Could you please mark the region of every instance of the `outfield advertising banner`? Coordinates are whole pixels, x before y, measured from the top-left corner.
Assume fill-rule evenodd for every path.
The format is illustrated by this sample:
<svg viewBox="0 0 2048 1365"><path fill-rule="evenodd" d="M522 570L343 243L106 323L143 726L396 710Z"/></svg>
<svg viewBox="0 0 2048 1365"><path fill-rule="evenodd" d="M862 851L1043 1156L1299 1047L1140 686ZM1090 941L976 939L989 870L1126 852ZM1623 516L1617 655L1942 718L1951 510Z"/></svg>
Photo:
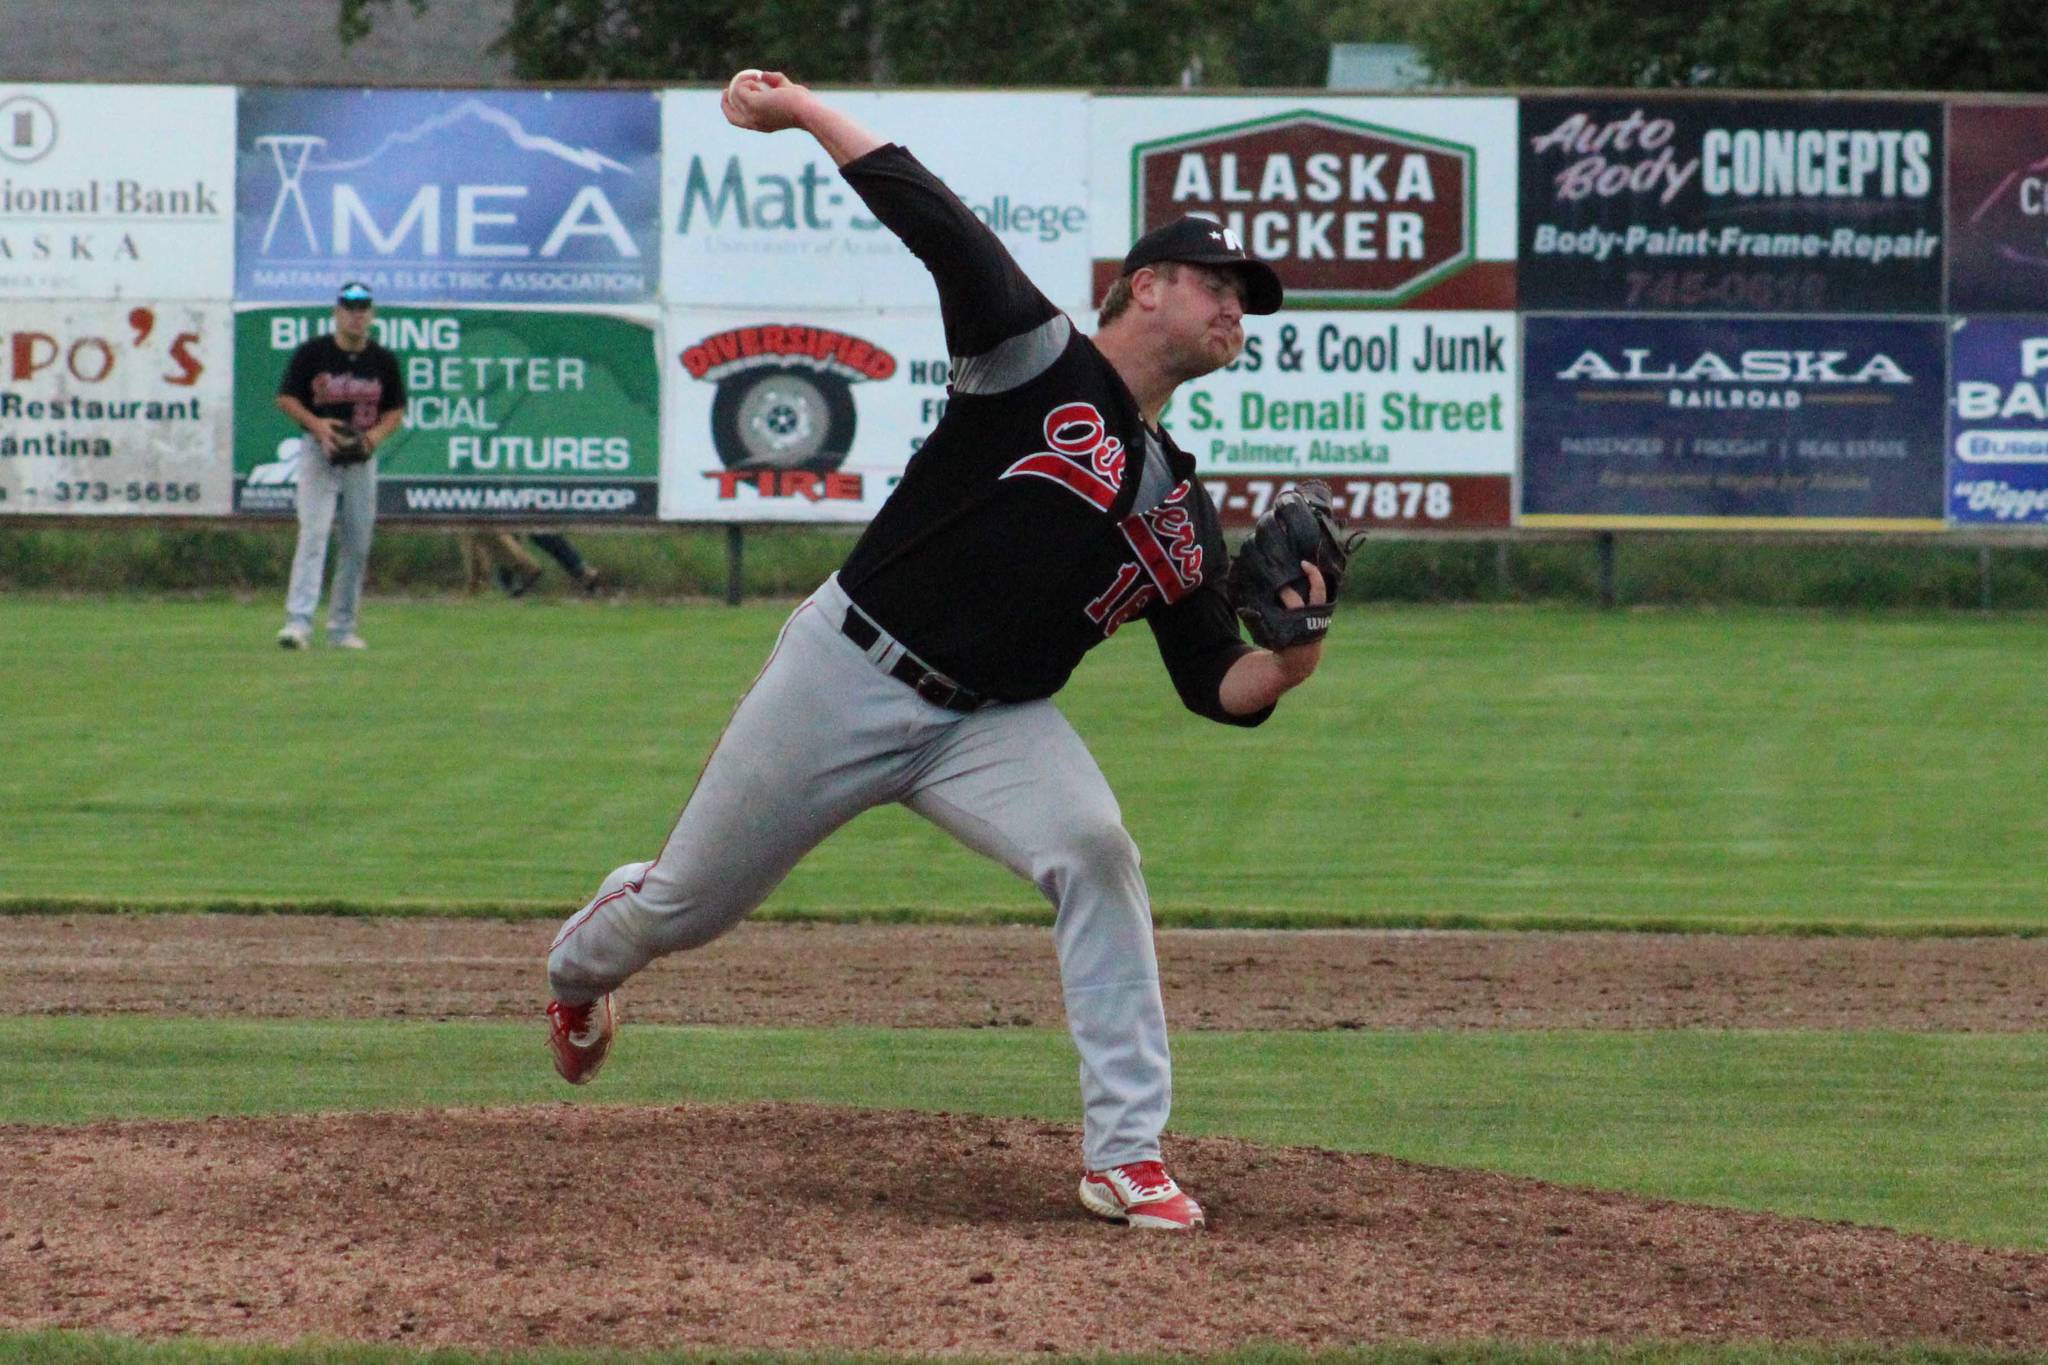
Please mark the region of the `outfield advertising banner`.
<svg viewBox="0 0 2048 1365"><path fill-rule="evenodd" d="M625 305L655 299L659 282L660 116L654 92L459 91L253 88L240 96L236 194L237 299L289 302L331 299L341 282L361 279L384 301Z"/></svg>
<svg viewBox="0 0 2048 1365"><path fill-rule="evenodd" d="M652 317L554 310L379 308L375 333L397 356L409 392L406 423L379 451L379 517L580 521L653 518L656 510L660 459L657 335ZM294 511L300 430L275 408L276 389L295 347L331 322L330 309L300 307L247 309L236 317L234 505L242 513L288 515Z"/></svg>
<svg viewBox="0 0 2048 1365"><path fill-rule="evenodd" d="M0 85L0 298L227 299L233 287L233 252L235 91L227 86Z"/></svg>
<svg viewBox="0 0 2048 1365"><path fill-rule="evenodd" d="M1163 418L1176 443L1192 455L1228 526L1250 525L1280 487L1309 477L1327 480L1354 526L1414 529L1498 527L1509 525L1518 432L1516 321L1514 313L1289 313L1245 319L1247 347L1232 367L1181 386Z"/></svg>
<svg viewBox="0 0 2048 1365"><path fill-rule="evenodd" d="M230 311L227 304L129 302L10 302L0 327L0 514L121 515L222 515L230 509Z"/></svg>
<svg viewBox="0 0 2048 1365"><path fill-rule="evenodd" d="M718 91L670 91L663 96L664 196L663 295L671 305L923 309L935 304L934 286L926 268L875 218L814 139L799 134L765 135L733 128L720 113ZM1062 308L1084 308L1088 301L1087 97L1078 94L904 93L835 95L834 105L880 134L907 147L987 224L1040 289Z"/></svg>
<svg viewBox="0 0 2048 1365"><path fill-rule="evenodd" d="M1524 319L1522 525L1544 527L1935 531L1942 529L1946 325L1938 320L1569 318L1532 317Z"/></svg>
<svg viewBox="0 0 2048 1365"><path fill-rule="evenodd" d="M1950 172L1949 215L1951 242L1949 308L1956 313L2048 313L2048 104L1955 105L1950 110Z"/></svg>
<svg viewBox="0 0 2048 1365"><path fill-rule="evenodd" d="M892 491L907 462L945 410L949 369L939 314L697 309L667 312L664 365L666 440L660 506L663 519L685 521L862 523L868 520Z"/></svg>
<svg viewBox="0 0 2048 1365"><path fill-rule="evenodd" d="M1090 105L1096 295L1106 289L1134 240L1184 215L1211 217L1234 231L1249 252L1271 264L1285 283L1290 308L1512 309L1516 304L1516 103L1512 98L1204 97L1098 97Z"/></svg>
<svg viewBox="0 0 2048 1365"><path fill-rule="evenodd" d="M1544 96L1521 101L1521 305L1530 310L1771 313L1939 313L1943 305L1943 106L1935 101Z"/></svg>
<svg viewBox="0 0 2048 1365"><path fill-rule="evenodd" d="M1975 525L2048 525L2048 317L1956 320L1951 339L1952 409L1947 512L1953 522Z"/></svg>

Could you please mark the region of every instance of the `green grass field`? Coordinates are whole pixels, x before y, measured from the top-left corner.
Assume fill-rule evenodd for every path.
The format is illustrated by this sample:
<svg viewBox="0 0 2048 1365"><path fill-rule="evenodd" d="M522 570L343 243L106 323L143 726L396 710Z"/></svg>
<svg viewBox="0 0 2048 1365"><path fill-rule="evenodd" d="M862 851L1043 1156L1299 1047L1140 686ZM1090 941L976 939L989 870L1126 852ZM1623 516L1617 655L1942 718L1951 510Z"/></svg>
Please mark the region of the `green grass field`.
<svg viewBox="0 0 2048 1365"><path fill-rule="evenodd" d="M1214 726L1179 709L1144 630L1127 631L1087 661L1062 700L1120 794L1164 923L1429 923L2025 931L2048 929L2048 809L2029 732L2048 673L2039 618L1477 609L1347 610L1321 675L1256 733ZM0 893L11 905L259 902L438 909L491 905L558 914L613 865L657 848L734 701L763 659L786 606L372 601L367 655L275 650L274 602L0 599L0 673L9 761L0 770ZM778 891L766 913L1028 918L1047 914L1035 894L898 809L875 812L831 840Z"/></svg>
<svg viewBox="0 0 2048 1365"><path fill-rule="evenodd" d="M2047 803L2027 735L2048 675L2040 618L1385 608L1344 612L1323 674L1261 732L1232 732L1180 712L1142 629L1091 657L1062 701L1120 794L1164 922L1656 927L1801 932L2048 932ZM246 904L370 913L562 913L616 862L653 852L787 607L374 600L366 655L276 651L273 601L1 598L0 909ZM1698 1032L1180 1034L1175 1129L1373 1152L1720 1205L1866 1222L2008 1247L2048 1248L2048 1035ZM0 1123L557 1101L533 1025L28 1017L0 1059ZM1074 1119L1072 1048L1056 1030L710 1030L633 1026L596 1099L609 1104L781 1099ZM799 868L764 913L953 920L1045 918L1037 896L901 811L867 815ZM1393 1344L1329 1355L1249 1350L1204 1364L1531 1365L2015 1361L1997 1353L1843 1348ZM0 1332L0 1361L189 1364L655 1360L577 1353L495 1356L319 1344L281 1350ZM659 1358L813 1364L824 1357L722 1352Z"/></svg>
<svg viewBox="0 0 2048 1365"><path fill-rule="evenodd" d="M1432 1164L1499 1170L1659 1197L1876 1224L1995 1244L2048 1250L2048 1203L2038 1179L2048 1167L2048 1036L1562 1032L1183 1034L1176 1039L1175 1131L1389 1154ZM75 1123L107 1118L192 1118L211 1114L454 1107L562 1101L534 1025L34 1018L15 1021L16 1047L0 1054L0 1123ZM1075 1121L1073 1053L1063 1033L1047 1030L714 1030L632 1025L597 1091L577 1094L576 1103L804 1101Z"/></svg>

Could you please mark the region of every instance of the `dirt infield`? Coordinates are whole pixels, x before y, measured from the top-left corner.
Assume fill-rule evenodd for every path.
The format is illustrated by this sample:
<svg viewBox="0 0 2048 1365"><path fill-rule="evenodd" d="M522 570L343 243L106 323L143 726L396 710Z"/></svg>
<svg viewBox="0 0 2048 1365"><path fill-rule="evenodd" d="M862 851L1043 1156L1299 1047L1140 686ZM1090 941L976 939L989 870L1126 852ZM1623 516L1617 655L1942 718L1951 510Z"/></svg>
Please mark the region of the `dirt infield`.
<svg viewBox="0 0 2048 1365"><path fill-rule="evenodd" d="M2048 1257L1840 1224L1688 1206L1375 1157L1207 1138L1171 1140L1167 1156L1211 1209L1212 1229L1196 1237L1134 1234L1083 1216L1073 1202L1078 1132L1069 1124L767 1104L637 1108L562 1104L503 1109L0 1129L0 1325L288 1342L304 1336L480 1346L720 1346L1027 1355L1045 1352L1201 1352L1270 1341L1321 1349L1386 1339L1905 1341L2048 1351ZM2004 1030L2048 1028L2048 942L2011 940L1802 940L1530 935L1163 933L1169 1011L1180 1028L1761 1027ZM19 1011L230 1016L534 1018L550 925L292 918L76 917L0 920L0 980ZM1044 931L756 927L648 971L629 988L633 1019L705 1023L1057 1026L1060 1016Z"/></svg>
<svg viewBox="0 0 2048 1365"><path fill-rule="evenodd" d="M1169 1016L1176 1029L1677 1028L1891 1029L1905 1031L2037 1031L2048 1029L2048 939L1923 939L1328 931L1290 932L1168 931L1157 936ZM531 1018L545 997L543 961L555 924L276 916L117 916L0 917L0 996L27 1013L157 1013L201 1016ZM702 951L666 959L633 981L627 994L635 1021L737 1026L1060 1027L1062 1016L1048 930L747 924Z"/></svg>
<svg viewBox="0 0 2048 1365"><path fill-rule="evenodd" d="M1082 1216L1072 1203L1074 1130L1020 1121L769 1105L635 1109L577 1107L108 1125L77 1131L0 1129L11 1199L0 1219L0 1318L11 1325L285 1340L301 1336L474 1345L709 1345L994 1353L1202 1351L1267 1340L1318 1349L1380 1338L1803 1339L2048 1347L2048 1256L1986 1250L1877 1230L1682 1206L1364 1156L1200 1138L1173 1142L1169 1154L1212 1203L1213 1230L1195 1237L1138 1234Z"/></svg>

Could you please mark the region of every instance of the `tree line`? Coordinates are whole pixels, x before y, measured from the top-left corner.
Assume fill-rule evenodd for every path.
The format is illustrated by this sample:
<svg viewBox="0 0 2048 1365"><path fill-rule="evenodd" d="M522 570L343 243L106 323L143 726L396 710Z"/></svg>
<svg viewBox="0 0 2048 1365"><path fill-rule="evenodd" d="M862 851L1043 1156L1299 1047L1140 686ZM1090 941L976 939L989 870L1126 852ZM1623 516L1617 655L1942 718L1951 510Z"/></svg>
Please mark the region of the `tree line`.
<svg viewBox="0 0 2048 1365"><path fill-rule="evenodd" d="M2036 0L1712 0L1314 0L1044 0L1016 7L980 0L764 0L738 7L725 0L515 0L508 25L492 46L525 82L720 81L742 66L781 69L804 81L955 86L1313 87L1325 85L1332 43L1410 43L1438 84L1474 87L1602 87L2034 92L2048 79L2048 6ZM339 0L338 28L345 40L361 37L397 4L423 14L441 0Z"/></svg>

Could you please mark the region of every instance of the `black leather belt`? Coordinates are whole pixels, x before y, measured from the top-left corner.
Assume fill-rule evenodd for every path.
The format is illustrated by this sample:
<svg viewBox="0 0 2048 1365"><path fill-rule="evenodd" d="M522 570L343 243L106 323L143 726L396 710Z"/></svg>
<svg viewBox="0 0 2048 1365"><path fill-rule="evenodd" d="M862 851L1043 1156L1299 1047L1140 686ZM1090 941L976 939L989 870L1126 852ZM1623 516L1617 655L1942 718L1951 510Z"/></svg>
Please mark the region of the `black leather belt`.
<svg viewBox="0 0 2048 1365"><path fill-rule="evenodd" d="M891 676L909 686L921 698L934 705L960 713L971 713L990 703L989 699L959 684L942 673L928 669L904 649L888 671ZM841 628L844 635L864 651L872 648L882 636L880 628L857 607L849 603Z"/></svg>

